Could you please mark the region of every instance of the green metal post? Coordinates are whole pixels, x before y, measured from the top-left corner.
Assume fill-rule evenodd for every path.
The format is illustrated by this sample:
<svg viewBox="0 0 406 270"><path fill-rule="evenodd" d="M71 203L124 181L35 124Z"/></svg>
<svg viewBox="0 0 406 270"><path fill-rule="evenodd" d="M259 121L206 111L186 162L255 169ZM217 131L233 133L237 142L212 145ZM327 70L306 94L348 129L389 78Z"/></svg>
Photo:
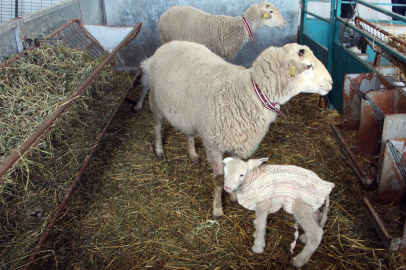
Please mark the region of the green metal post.
<svg viewBox="0 0 406 270"><path fill-rule="evenodd" d="M302 0L301 14L300 27L299 40L299 44L302 44L303 46L303 42L304 26L305 22L307 19L307 8L308 0Z"/></svg>
<svg viewBox="0 0 406 270"><path fill-rule="evenodd" d="M330 23L329 37L328 44L328 50L327 67L326 67L330 74L332 74L332 60L333 46L335 41L336 23L336 17L337 2L341 4L341 0L331 0L331 4Z"/></svg>
<svg viewBox="0 0 406 270"><path fill-rule="evenodd" d="M18 0L15 0L15 17L13 18L17 18L18 16Z"/></svg>

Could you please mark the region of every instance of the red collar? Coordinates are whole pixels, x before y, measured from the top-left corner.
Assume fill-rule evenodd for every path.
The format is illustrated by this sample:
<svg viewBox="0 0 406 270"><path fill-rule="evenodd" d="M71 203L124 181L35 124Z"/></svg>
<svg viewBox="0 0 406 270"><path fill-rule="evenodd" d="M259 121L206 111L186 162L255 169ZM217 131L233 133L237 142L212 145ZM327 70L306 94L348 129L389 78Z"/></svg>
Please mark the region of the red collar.
<svg viewBox="0 0 406 270"><path fill-rule="evenodd" d="M253 78L252 81L256 93L261 101L267 109L272 111L282 117L287 117L275 106L279 103L278 102L274 103L270 101L268 97L260 90L258 86L255 82Z"/></svg>
<svg viewBox="0 0 406 270"><path fill-rule="evenodd" d="M243 17L242 16L243 22L246 28L248 33L251 40L251 45L255 42L255 38L251 27L249 22Z"/></svg>

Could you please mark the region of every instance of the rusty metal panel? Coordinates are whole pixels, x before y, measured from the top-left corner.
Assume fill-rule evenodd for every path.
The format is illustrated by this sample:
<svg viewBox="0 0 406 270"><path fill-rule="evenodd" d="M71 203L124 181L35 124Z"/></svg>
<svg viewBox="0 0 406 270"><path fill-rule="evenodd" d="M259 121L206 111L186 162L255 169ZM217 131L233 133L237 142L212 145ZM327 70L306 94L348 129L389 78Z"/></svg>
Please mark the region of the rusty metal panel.
<svg viewBox="0 0 406 270"><path fill-rule="evenodd" d="M380 172L378 194L376 201L380 203L390 204L393 203L399 204L402 200L402 195L405 191L405 180L403 178L400 166L406 165L399 162L393 152L395 148L400 154L403 158L403 160L406 160L406 135L405 138L388 140L383 154ZM403 167L403 172L405 169Z"/></svg>
<svg viewBox="0 0 406 270"><path fill-rule="evenodd" d="M360 121L361 115L361 104L362 94L369 92L367 91L382 89L388 89L392 88L392 84L379 74L375 73L363 73L359 74L347 74L344 79L343 100L343 109L342 113L341 122L344 130L353 130L357 129Z"/></svg>

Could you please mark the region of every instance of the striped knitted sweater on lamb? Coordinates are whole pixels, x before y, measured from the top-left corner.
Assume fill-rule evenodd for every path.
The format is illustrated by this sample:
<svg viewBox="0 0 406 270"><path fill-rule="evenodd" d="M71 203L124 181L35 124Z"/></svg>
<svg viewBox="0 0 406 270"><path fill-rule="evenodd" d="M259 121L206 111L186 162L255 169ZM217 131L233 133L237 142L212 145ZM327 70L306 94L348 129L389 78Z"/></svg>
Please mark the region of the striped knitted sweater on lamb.
<svg viewBox="0 0 406 270"><path fill-rule="evenodd" d="M319 209L334 187L333 183L322 180L312 171L299 167L291 165L264 165L255 168L247 173L246 177L243 183L236 192L236 194L239 204L250 210L255 210L258 203L267 199L271 204L268 213L275 213L282 207L287 212L292 214L292 207L295 200L300 200L312 207L313 211Z"/></svg>

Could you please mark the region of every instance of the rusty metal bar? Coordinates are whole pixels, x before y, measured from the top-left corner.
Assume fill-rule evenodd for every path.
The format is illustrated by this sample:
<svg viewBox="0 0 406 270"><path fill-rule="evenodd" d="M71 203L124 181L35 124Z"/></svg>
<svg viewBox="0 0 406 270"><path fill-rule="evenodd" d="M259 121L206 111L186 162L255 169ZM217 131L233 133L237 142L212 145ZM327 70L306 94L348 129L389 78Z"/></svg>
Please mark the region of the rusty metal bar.
<svg viewBox="0 0 406 270"><path fill-rule="evenodd" d="M99 135L95 143L91 149L90 149L89 153L79 169L78 173L74 179L67 192L54 213L50 221L47 225L36 246L32 253L33 253L28 259L23 269L29 269L36 256L40 251L43 244L46 240L48 235L53 227L59 215L64 208L66 204L68 199L71 195L79 180L81 176L82 176L90 161L90 160L96 151L102 139L107 131L122 104L130 91L133 87L136 82L140 77L141 73L141 69L139 69L134 78L131 84L121 98L116 107L105 126Z"/></svg>
<svg viewBox="0 0 406 270"><path fill-rule="evenodd" d="M372 224L383 242L386 248L388 248L392 239L387 231L384 226L384 225L375 211L367 198L363 198L363 200L365 204L367 214L372 222Z"/></svg>
<svg viewBox="0 0 406 270"><path fill-rule="evenodd" d="M365 172L362 167L357 158L351 150L340 133L340 129L341 125L336 125L331 123L330 125L331 127L333 136L336 140L340 147L342 151L342 152L347 160L353 168L357 175L360 179L366 188L368 188L372 187L376 185L376 181L375 177L369 177Z"/></svg>
<svg viewBox="0 0 406 270"><path fill-rule="evenodd" d="M115 55L132 40L137 36L140 30L142 24L140 21L134 28L109 55L101 63L85 80L63 104L37 128L31 136L23 142L20 146L0 167L0 178L4 175L6 171L12 167L15 162L21 159L30 147L52 124L78 97L80 97L90 85L97 77L101 71L110 61L114 59ZM4 180L0 181L0 185L3 185Z"/></svg>

